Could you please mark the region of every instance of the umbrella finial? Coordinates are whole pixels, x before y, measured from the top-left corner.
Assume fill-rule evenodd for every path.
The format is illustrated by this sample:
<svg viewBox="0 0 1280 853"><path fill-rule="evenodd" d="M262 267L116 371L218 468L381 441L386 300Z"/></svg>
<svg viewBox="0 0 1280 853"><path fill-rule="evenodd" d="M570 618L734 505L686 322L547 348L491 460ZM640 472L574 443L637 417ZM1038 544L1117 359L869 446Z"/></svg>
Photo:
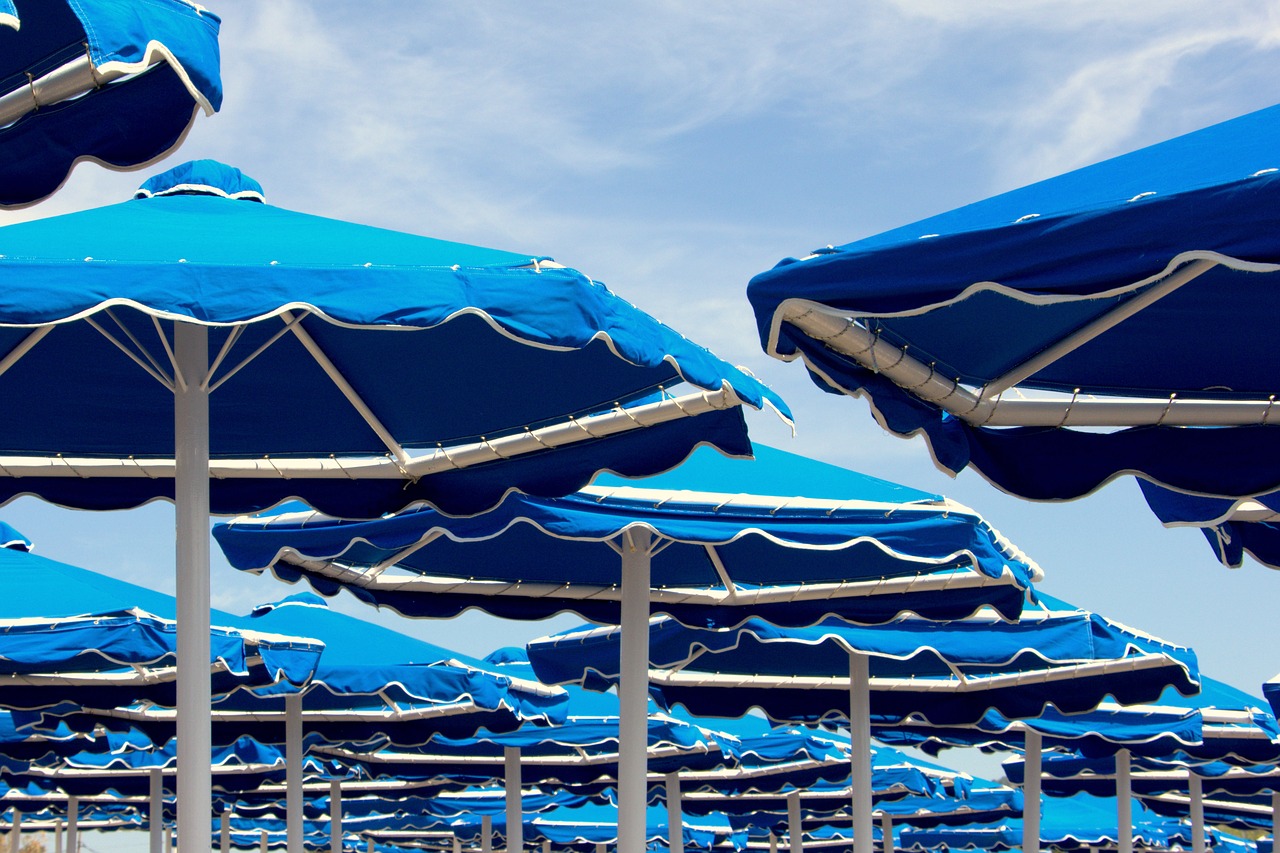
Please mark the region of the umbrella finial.
<svg viewBox="0 0 1280 853"><path fill-rule="evenodd" d="M135 199L174 195L210 195L239 200L245 200L266 203L263 189L259 183L236 168L214 160L205 159L186 162L148 179L134 194Z"/></svg>

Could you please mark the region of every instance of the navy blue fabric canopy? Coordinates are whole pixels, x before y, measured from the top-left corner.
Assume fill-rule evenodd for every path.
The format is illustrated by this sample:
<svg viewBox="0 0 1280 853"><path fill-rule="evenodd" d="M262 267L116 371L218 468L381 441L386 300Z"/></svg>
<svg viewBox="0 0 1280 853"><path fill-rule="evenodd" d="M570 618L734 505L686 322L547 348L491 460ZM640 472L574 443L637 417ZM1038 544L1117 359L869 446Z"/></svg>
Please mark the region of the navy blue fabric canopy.
<svg viewBox="0 0 1280 853"><path fill-rule="evenodd" d="M1280 568L1280 491L1243 500L1187 494L1164 488L1144 480L1138 481L1149 507L1166 527L1199 527L1218 559L1226 567L1237 568L1241 566L1246 554L1269 568Z"/></svg>
<svg viewBox="0 0 1280 853"><path fill-rule="evenodd" d="M322 749L317 753L359 770L363 778L421 781L458 781L478 785L505 778L504 755L507 748L520 749L522 784L584 785L602 779L616 780L619 742L619 701L615 695L595 692L571 685L564 688L555 720L534 720L512 730L482 728L465 737L438 736L415 748L385 749L383 740L359 745L347 750ZM716 768L738 763L743 748L739 739L683 719L659 713L654 706L648 717L649 772L663 773ZM521 649L503 649L490 655L484 663L493 671L514 679L536 683L536 677ZM791 742L789 751L772 757L779 762L807 754L808 742Z"/></svg>
<svg viewBox="0 0 1280 853"><path fill-rule="evenodd" d="M1280 454L1274 453L1280 424L1271 417L1276 385L1272 321L1277 309L1269 275L1280 268L1280 107L1273 107L862 240L788 260L754 278L748 288L765 350L781 359L803 358L817 384L832 392L868 397L879 422L902 437L923 433L938 465L953 473L969 465L1006 492L1033 499L1058 500L1081 496L1128 472L1182 492L1238 498L1273 492L1280 486Z"/></svg>
<svg viewBox="0 0 1280 853"><path fill-rule="evenodd" d="M174 597L33 554L21 547L0 548L0 580L6 595L0 597L0 679L4 686L0 702L10 709L47 709L57 713L92 703L107 707L144 701L170 707L174 704L176 649ZM243 619L215 611L214 621L226 627L214 627L210 633L212 685L215 694L294 692L314 674L324 644L314 638L250 629Z"/></svg>
<svg viewBox="0 0 1280 853"><path fill-rule="evenodd" d="M1109 756L1124 748L1135 756L1174 759L1188 763L1224 761L1243 766L1280 760L1280 732L1275 719L1261 701L1220 681L1201 675L1199 692L1187 697L1170 687L1156 702L1132 707L1107 704L1086 713L1065 715L1052 709L1038 717L1015 721L990 711L973 727L936 727L907 723L875 731L878 738L893 744L917 746L931 753L950 746L974 746L990 750L1023 750L1027 730L1039 732L1044 746L1069 750L1088 757Z"/></svg>
<svg viewBox="0 0 1280 853"><path fill-rule="evenodd" d="M540 257L447 242L297 213L261 203L260 186L228 166L202 160L172 169L123 204L0 227L0 358L7 359L0 394L23 401L22 414L0 422L0 502L25 492L80 508L122 508L173 494L174 450L172 328L177 321L208 326L210 375L196 378L210 391L212 511L253 512L294 496L337 516L372 517L422 499L454 513L488 510L513 488L544 496L571 493L604 468L635 477L671 468L702 442L739 456L751 453L739 405L786 407L769 389L581 274Z"/></svg>
<svg viewBox="0 0 1280 853"><path fill-rule="evenodd" d="M624 530L641 525L652 530L659 545L652 559L652 608L692 625L734 625L751 615L780 624L807 625L831 614L859 622L884 621L905 610L933 618L964 618L986 604L1015 619L1038 568L976 513L945 498L767 447L757 446L755 460L733 460L704 447L671 472L631 482L603 474L590 488L565 498L541 499L511 493L494 511L460 519L427 508L362 522L346 522L307 511L242 518L215 526L213 535L234 567L254 571L268 568L288 582L305 578L317 591L330 596L345 588L364 601L417 617L449 618L473 606L507 618L537 619L568 609L593 621L618 622L622 566L614 543Z"/></svg>
<svg viewBox="0 0 1280 853"><path fill-rule="evenodd" d="M864 654L869 660L872 725L886 726L914 718L936 725L972 725L991 709L1010 717L1037 717L1050 705L1067 714L1094 709L1108 694L1124 705L1156 700L1169 685L1188 695L1199 688L1194 653L1044 596L1048 609L1025 613L1016 624L985 617L946 623L907 617L869 628L831 619L809 628L782 628L754 619L734 629L692 629L665 617L650 621L650 690L665 704L682 704L694 714L739 715L757 707L777 721L813 721L848 718L850 653ZM606 689L618 679L619 630L611 627L582 627L531 642L527 648L536 673L546 683L579 683L594 689Z"/></svg>
<svg viewBox="0 0 1280 853"><path fill-rule="evenodd" d="M360 744L374 739L400 746L420 746L435 737L468 737L483 729L495 732L510 731L528 722L546 725L563 722L568 700L565 691L497 672L481 661L329 609L323 599L308 592L256 609L247 621L262 631L287 632L306 630L324 641L325 648L311 681L302 689L304 736L309 743ZM284 743L284 696L238 694L215 699L213 706L213 743L226 745L245 735L265 743ZM109 716L106 708L93 708L90 712L63 717L75 729L92 725L133 726L161 744L173 736L174 717L135 707Z"/></svg>
<svg viewBox="0 0 1280 853"><path fill-rule="evenodd" d="M141 3L118 0L0 0L0 207L21 206L41 200L61 186L77 162L88 159L114 169L140 168L162 158L180 145L198 112L214 113L222 103L218 39L219 17L184 0L150 0Z"/></svg>

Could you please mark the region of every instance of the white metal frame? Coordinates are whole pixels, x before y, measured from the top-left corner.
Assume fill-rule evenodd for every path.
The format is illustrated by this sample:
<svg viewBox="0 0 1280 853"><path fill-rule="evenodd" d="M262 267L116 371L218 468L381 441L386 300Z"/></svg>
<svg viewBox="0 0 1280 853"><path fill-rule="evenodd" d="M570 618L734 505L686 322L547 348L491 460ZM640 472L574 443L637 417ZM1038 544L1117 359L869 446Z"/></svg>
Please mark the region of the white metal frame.
<svg viewBox="0 0 1280 853"><path fill-rule="evenodd" d="M1151 425L1184 426L1231 426L1269 423L1276 396L1244 401L1173 396L1139 398L1085 394L1057 395L1033 391L1008 394L1040 369L1061 358L1218 265L1219 261L1202 257L1176 267L1150 287L1080 329L1051 344L1040 353L979 388L971 388L938 373L933 366L916 358L909 350L887 342L849 313L803 299L786 300L779 308L781 319L865 368L882 375L914 395L975 426L1124 427Z"/></svg>

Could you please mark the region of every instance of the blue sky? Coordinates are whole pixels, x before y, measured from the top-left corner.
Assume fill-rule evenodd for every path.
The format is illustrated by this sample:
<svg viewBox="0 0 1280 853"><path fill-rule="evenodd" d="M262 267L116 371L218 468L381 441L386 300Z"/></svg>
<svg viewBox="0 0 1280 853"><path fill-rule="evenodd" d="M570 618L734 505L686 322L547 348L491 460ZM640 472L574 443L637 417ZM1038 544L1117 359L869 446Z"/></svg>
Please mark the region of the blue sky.
<svg viewBox="0 0 1280 853"><path fill-rule="evenodd" d="M1280 669L1272 607L1280 591L1280 575L1253 564L1233 573L1218 566L1198 532L1161 530L1129 480L1073 504L1028 504L1003 495L970 472L953 480L934 470L922 441L889 437L875 425L864 402L821 394L798 365L777 363L761 354L744 291L747 279L786 256L854 239L1274 103L1280 56L1280 10L1252 1L1155 0L835 2L457 3L207 0L223 18L224 110L198 124L171 163L208 156L236 165L260 180L274 205L450 239L553 257L592 276L728 359L747 366L785 395L797 414L796 438L768 415L752 417L757 440L950 496L974 507L1044 566L1048 592L1199 651L1204 671L1252 692ZM26 498L2 510L4 518L32 536L43 554L171 590L172 512L166 505L110 514L69 513ZM3 223L123 200L149 172L119 175L82 165L57 197L30 210L0 216ZM496 626L472 614L456 626L383 618L385 622L473 654L571 624ZM297 590L216 567L214 603L236 611Z"/></svg>

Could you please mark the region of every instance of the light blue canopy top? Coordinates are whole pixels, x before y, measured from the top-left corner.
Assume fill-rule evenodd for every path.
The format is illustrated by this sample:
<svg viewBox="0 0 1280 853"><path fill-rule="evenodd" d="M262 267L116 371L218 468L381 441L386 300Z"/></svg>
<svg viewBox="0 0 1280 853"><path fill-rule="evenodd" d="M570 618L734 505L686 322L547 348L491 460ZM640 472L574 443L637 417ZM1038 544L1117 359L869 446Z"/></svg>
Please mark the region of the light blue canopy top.
<svg viewBox="0 0 1280 853"><path fill-rule="evenodd" d="M783 628L752 619L733 629L693 629L664 617L650 621L650 690L666 704L682 704L695 714L740 715L756 706L776 720L812 721L848 716L849 654L858 653L869 657L872 725L892 725L909 717L938 725L972 725L992 708L1010 717L1038 716L1049 705L1068 714L1095 708L1108 694L1123 704L1153 701L1170 685L1189 695L1199 687L1194 653L1043 595L1046 610L1025 612L1017 624L982 615L965 621L935 622L907 616L873 628L830 619L810 628ZM606 689L618 679L619 629L583 627L531 642L527 648L536 673L546 683L580 683L594 689Z"/></svg>
<svg viewBox="0 0 1280 853"><path fill-rule="evenodd" d="M335 515L368 518L423 499L454 513L488 510L512 488L546 496L570 493L604 468L635 477L671 468L702 442L739 456L751 453L739 404L786 406L764 386L580 273L540 257L437 240L298 213L262 203L258 184L224 164L197 160L147 182L141 197L121 204L0 227L0 357L17 360L0 378L0 395L24 401L21 415L0 423L0 456L7 472L0 501L28 491L65 505L89 508L125 507L172 494L174 439L170 338L177 319L209 326L212 507L215 512L252 512L296 496Z"/></svg>
<svg viewBox="0 0 1280 853"><path fill-rule="evenodd" d="M426 508L364 522L348 522L307 511L246 517L215 526L213 535L234 567L254 571L268 568L288 582L305 578L317 591L330 596L345 588L364 601L417 617L449 618L472 606L508 618L542 618L567 609L595 621L618 622L621 568L615 542L626 529L646 527L660 543L652 559L652 607L691 625L734 625L750 614L780 624L808 625L832 613L859 622L881 622L907 610L932 618L963 618L986 604L1015 619L1038 568L974 511L941 497L758 444L754 460L729 459L711 448L700 448L675 470L634 482L603 474L589 488L564 498L542 499L511 493L494 511L460 519Z"/></svg>
<svg viewBox="0 0 1280 853"><path fill-rule="evenodd" d="M7 708L65 710L96 702L106 707L144 701L173 706L176 651L175 601L174 597L27 552L28 540L16 534L17 547L0 548L0 569L5 595L0 597L0 673L9 676L0 700ZM210 659L214 694L236 692L293 692L313 675L323 646L317 639L250 629L243 620L215 610L212 620L225 626L212 628Z"/></svg>
<svg viewBox="0 0 1280 853"><path fill-rule="evenodd" d="M197 112L214 113L222 103L218 39L220 18L185 0L0 0L0 96L28 87L46 76L70 65L82 83L60 98L32 104L22 113L0 117L0 208L34 203L56 191L79 160L90 159L114 169L139 168L166 156L181 144Z"/></svg>
<svg viewBox="0 0 1280 853"><path fill-rule="evenodd" d="M1275 386L1272 319L1278 306L1269 274L1280 268L1280 107L1272 107L861 240L788 260L754 278L748 288L765 350L784 359L802 357L819 385L840 394L867 395L881 424L903 436L924 432L937 463L953 473L971 465L1004 491L1034 499L1069 499L1086 494L1128 472L1182 492L1238 498L1276 491L1280 484L1280 454L1275 453L1276 421L1269 417ZM1032 422L1016 414L1029 406L1011 390L993 410L973 407L956 394L929 403L911 380L892 381L898 357L912 359L928 376L972 390L1006 386L1005 376L1028 395L1056 399L1058 416ZM1145 405L1145 414L1110 431L1072 429L1094 397ZM875 346L828 344L805 329L816 313L832 317L853 338ZM1230 403L1246 404L1229 428L1181 429L1179 425L1208 425ZM1218 408L1212 416L1185 409L1189 401L1207 401ZM1097 319L1114 320L1132 307L1137 312L1113 326L1088 328ZM1036 362L1030 361L1080 330L1082 336Z"/></svg>

